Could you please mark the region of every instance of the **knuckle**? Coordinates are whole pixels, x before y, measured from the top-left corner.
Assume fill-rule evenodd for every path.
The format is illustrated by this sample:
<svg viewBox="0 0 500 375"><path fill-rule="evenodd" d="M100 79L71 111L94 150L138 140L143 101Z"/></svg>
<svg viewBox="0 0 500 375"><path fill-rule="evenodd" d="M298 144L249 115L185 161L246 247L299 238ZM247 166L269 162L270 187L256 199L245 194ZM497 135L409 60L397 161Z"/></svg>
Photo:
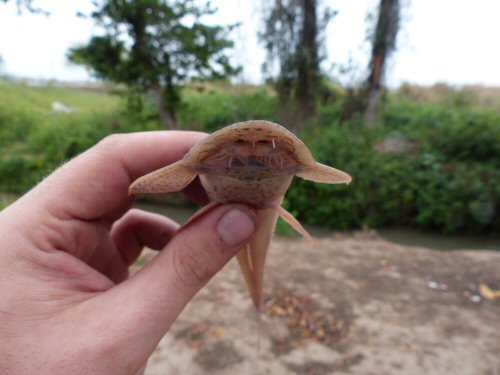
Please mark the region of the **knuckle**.
<svg viewBox="0 0 500 375"><path fill-rule="evenodd" d="M108 152L116 148L118 144L120 144L124 136L123 134L112 134L105 137L97 143L96 147L101 151L106 152Z"/></svg>
<svg viewBox="0 0 500 375"><path fill-rule="evenodd" d="M142 211L139 209L133 207L126 212L122 218L122 219L127 220L130 224L134 224L142 219L143 215L143 211Z"/></svg>
<svg viewBox="0 0 500 375"><path fill-rule="evenodd" d="M181 244L176 250L173 255L173 275L176 286L181 292L189 292L202 286L215 274L216 268L214 263L213 254L216 254L214 245L208 242L203 244L203 249L196 248L188 241Z"/></svg>

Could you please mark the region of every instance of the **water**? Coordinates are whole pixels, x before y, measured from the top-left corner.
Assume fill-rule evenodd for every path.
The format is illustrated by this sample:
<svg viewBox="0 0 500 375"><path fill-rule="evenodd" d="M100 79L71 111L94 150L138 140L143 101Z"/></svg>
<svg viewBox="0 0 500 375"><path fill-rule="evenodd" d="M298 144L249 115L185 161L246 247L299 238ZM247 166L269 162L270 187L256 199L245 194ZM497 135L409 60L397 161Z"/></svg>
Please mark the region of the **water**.
<svg viewBox="0 0 500 375"><path fill-rule="evenodd" d="M381 236L389 241L408 246L426 247L431 249L442 250L484 249L500 251L500 235L484 235L460 234L446 235L439 233L409 228L394 227L377 230Z"/></svg>
<svg viewBox="0 0 500 375"><path fill-rule="evenodd" d="M500 251L500 236L476 235L469 234L465 235L460 234L446 235L435 232L428 232L416 229L400 227L395 227L376 230L382 238L392 242L407 246L424 247L437 250L483 249ZM158 213L167 216L180 223L184 223L196 210L196 208L175 207L160 205L152 203L137 203L136 207L152 212ZM321 237L332 235L334 231L320 227L304 225L307 230L314 236Z"/></svg>
<svg viewBox="0 0 500 375"><path fill-rule="evenodd" d="M434 232L424 231L411 228L395 227L376 230L380 236L389 241L403 245L408 246L424 247L437 250L481 249L500 251L500 235L491 236L485 235L460 234L446 235ZM140 202L135 204L137 208L167 216L181 224L185 222L197 210L196 207L177 207L162 205L155 203L150 203ZM334 231L320 227L304 225L307 230L314 236L321 237L332 235ZM0 211L15 200L16 196L13 194L0 193Z"/></svg>
<svg viewBox="0 0 500 375"><path fill-rule="evenodd" d="M186 222L189 217L197 211L197 207L176 207L172 206L160 205L155 203L137 202L133 205L137 208L147 211L160 214L166 216L180 224Z"/></svg>

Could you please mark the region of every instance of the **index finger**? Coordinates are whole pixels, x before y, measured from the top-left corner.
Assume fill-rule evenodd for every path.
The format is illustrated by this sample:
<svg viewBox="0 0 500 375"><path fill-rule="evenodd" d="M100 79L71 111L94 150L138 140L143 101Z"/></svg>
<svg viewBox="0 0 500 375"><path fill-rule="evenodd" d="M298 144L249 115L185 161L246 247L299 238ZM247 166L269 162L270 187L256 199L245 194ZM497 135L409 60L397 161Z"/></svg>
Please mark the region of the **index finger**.
<svg viewBox="0 0 500 375"><path fill-rule="evenodd" d="M129 185L138 177L172 163L182 158L191 147L206 137L206 133L182 131L157 131L126 134L120 134L109 136L99 143L79 156L65 164L44 180L33 192L41 197L38 201L50 208L51 213L55 208L57 213L65 217L87 220L97 219L120 206L128 196Z"/></svg>

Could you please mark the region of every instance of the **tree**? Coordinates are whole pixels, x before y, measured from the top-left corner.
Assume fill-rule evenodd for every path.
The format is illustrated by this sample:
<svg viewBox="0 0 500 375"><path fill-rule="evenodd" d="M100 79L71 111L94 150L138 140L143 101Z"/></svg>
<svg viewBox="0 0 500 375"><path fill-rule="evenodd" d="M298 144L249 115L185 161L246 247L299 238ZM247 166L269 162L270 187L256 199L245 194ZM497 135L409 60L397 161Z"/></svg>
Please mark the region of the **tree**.
<svg viewBox="0 0 500 375"><path fill-rule="evenodd" d="M302 109L301 117L306 118L317 114L317 110L316 101L319 76L319 64L318 55L317 32L316 0L303 0L303 12L300 47L297 52L297 97Z"/></svg>
<svg viewBox="0 0 500 375"><path fill-rule="evenodd" d="M17 7L18 12L21 13L23 9L25 9L32 13L38 13L46 15L49 15L49 12L43 10L43 9L33 6L33 0L15 0ZM2 3L6 4L9 0L0 0L0 3Z"/></svg>
<svg viewBox="0 0 500 375"><path fill-rule="evenodd" d="M396 38L399 27L400 9L399 0L380 0L378 17L376 27L372 41L372 53L369 67L370 73L365 85L365 98L366 103L365 110L365 118L368 124L372 124L375 120L378 114L382 98L383 88L383 76L385 71L387 59L394 50L396 45Z"/></svg>
<svg viewBox="0 0 500 375"><path fill-rule="evenodd" d="M87 45L73 48L67 53L71 62L88 66L100 78L124 84L132 90L142 92L153 91L161 119L167 128L177 128L176 111L180 103L180 95L181 85L187 80L197 78L223 78L235 73L237 69L230 64L226 51L234 44L226 37L231 27L209 26L201 22L200 17L216 12L208 3L198 7L193 0L103 0L94 2L97 9L90 15L105 31L104 35L93 36Z"/></svg>
<svg viewBox="0 0 500 375"><path fill-rule="evenodd" d="M318 16L318 4L316 0L276 0L265 10L264 23L264 32L259 35L267 50L267 60L264 66L264 71L270 75L274 66L278 65L278 76L275 80L275 86L278 94L280 105L280 116L282 121L289 125L294 125L297 119L301 121L314 117L317 113L317 100L320 72L320 62L324 56L320 54L321 37L328 23L336 13L325 7L320 18Z"/></svg>

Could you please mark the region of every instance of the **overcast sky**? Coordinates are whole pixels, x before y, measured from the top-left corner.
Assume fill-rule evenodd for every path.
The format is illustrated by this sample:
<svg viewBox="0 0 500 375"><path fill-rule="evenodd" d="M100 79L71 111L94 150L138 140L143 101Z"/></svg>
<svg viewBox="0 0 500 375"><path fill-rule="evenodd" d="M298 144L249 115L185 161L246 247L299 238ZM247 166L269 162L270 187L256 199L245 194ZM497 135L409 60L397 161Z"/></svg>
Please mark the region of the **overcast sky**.
<svg viewBox="0 0 500 375"><path fill-rule="evenodd" d="M398 51L393 56L387 75L388 83L394 87L403 82L409 82L428 85L438 82L443 82L456 85L469 84L481 84L491 86L500 86L500 52L498 47L500 35L500 0L411 0L409 7L405 10L398 42ZM2 73L29 78L74 81L86 81L91 76L82 68L73 66L66 62L65 55L69 47L86 42L94 30L93 21L76 18L76 11L90 11L90 0L39 0L36 4L51 12L51 16L33 15L26 12L18 16L14 0L6 5L0 5L0 54L3 59ZM331 21L328 31L328 60L323 64L330 74L337 73L335 67L348 66L350 60L357 68L356 73L341 77L344 82L359 80L368 60L369 46L366 42L366 15L377 4L377 0L323 0L340 13ZM234 54L236 62L244 67L241 80L257 83L263 79L260 70L265 54L257 40L256 34L261 26L258 5L260 1L244 0L211 0L220 9L210 22L219 23L233 23L239 21L243 23L233 36L236 44Z"/></svg>

